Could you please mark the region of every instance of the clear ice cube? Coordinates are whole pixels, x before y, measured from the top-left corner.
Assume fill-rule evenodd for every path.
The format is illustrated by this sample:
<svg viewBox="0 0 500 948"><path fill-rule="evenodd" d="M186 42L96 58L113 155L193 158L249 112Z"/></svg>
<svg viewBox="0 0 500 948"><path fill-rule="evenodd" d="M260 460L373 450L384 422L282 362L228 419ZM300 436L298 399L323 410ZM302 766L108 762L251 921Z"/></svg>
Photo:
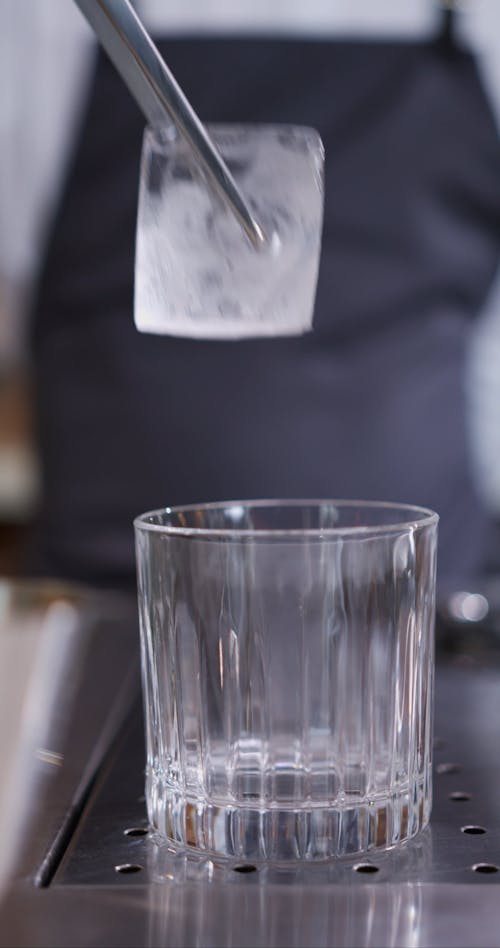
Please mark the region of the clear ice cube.
<svg viewBox="0 0 500 948"><path fill-rule="evenodd" d="M140 331L198 338L235 338L302 334L311 328L320 254L323 207L323 147L318 133L312 129L292 126L210 126L209 131L268 239L263 249L255 250L232 214L194 168L181 138L169 140L148 129L145 134L141 174L136 249L135 294L135 323Z"/></svg>

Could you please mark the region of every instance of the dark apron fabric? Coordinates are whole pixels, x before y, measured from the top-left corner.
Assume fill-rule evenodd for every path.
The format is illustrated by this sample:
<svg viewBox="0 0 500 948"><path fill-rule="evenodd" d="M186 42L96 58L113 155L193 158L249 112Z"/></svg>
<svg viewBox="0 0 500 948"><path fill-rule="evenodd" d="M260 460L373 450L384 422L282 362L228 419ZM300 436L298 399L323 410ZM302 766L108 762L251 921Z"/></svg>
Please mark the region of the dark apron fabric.
<svg viewBox="0 0 500 948"><path fill-rule="evenodd" d="M444 43L405 43L185 38L160 43L165 59L206 122L290 122L311 125L320 130L326 149L326 202L322 260L313 333L300 339L204 342L138 334L132 316L135 217L143 119L106 57L99 57L91 100L63 196L42 278L33 324L39 435L43 477L43 504L33 562L40 570L94 582L125 584L134 580L132 518L140 512L169 504L261 497L342 497L402 501L430 506L440 512L440 578L455 583L482 571L491 530L472 485L464 407L464 361L469 325L485 298L496 270L500 243L500 148L472 57Z"/></svg>

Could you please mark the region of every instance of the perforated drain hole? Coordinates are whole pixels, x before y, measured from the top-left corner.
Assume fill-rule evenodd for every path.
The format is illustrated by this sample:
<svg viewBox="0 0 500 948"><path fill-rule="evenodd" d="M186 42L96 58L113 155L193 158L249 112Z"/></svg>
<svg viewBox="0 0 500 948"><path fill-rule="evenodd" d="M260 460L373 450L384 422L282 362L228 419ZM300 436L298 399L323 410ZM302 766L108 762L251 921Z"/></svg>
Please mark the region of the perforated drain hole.
<svg viewBox="0 0 500 948"><path fill-rule="evenodd" d="M436 769L437 773L441 775L452 774L456 774L462 772L462 767L458 764L450 762L445 762L437 765Z"/></svg>
<svg viewBox="0 0 500 948"><path fill-rule="evenodd" d="M354 871L359 873L370 874L376 873L379 871L378 867L372 864L368 863L360 863L353 866Z"/></svg>
<svg viewBox="0 0 500 948"><path fill-rule="evenodd" d="M462 791L457 791L449 794L449 799L453 801L468 801L472 798L470 794Z"/></svg>
<svg viewBox="0 0 500 948"><path fill-rule="evenodd" d="M472 866L472 871L485 874L490 874L495 873L499 871L499 867L494 864L483 863L479 863Z"/></svg>
<svg viewBox="0 0 500 948"><path fill-rule="evenodd" d="M142 871L143 867L137 864L126 863L114 867L116 872L122 874L134 874Z"/></svg>
<svg viewBox="0 0 500 948"><path fill-rule="evenodd" d="M255 865L247 864L242 864L244 865L235 866L234 871L239 873L244 874L252 873L257 871L257 867Z"/></svg>
<svg viewBox="0 0 500 948"><path fill-rule="evenodd" d="M461 832L465 834L478 835L484 834L488 831L484 827L476 825L469 825L461 827Z"/></svg>
<svg viewBox="0 0 500 948"><path fill-rule="evenodd" d="M124 835L131 837L142 837L147 835L148 829L144 827L131 827L124 830Z"/></svg>

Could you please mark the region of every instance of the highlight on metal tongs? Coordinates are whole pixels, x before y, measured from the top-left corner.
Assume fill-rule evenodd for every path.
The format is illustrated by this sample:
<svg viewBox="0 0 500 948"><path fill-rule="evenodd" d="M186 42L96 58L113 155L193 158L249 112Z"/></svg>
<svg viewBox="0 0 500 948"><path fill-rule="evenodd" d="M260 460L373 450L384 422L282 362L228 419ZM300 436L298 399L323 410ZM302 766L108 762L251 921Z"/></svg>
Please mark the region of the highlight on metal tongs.
<svg viewBox="0 0 500 948"><path fill-rule="evenodd" d="M75 0L141 108L149 124L156 128L172 122L189 147L196 165L201 168L209 182L233 214L254 247L258 250L265 242L265 236L219 152L159 52L137 15L129 0Z"/></svg>

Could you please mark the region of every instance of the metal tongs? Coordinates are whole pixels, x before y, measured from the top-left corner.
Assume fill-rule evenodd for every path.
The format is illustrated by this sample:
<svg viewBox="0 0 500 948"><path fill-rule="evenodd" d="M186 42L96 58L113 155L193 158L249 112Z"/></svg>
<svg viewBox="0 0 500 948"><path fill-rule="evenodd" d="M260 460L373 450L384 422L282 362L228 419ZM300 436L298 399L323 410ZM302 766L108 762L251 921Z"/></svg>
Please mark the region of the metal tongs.
<svg viewBox="0 0 500 948"><path fill-rule="evenodd" d="M172 121L191 151L195 162L235 217L253 246L258 250L265 242L265 236L220 154L138 17L129 0L75 0L141 108L149 124L156 128Z"/></svg>

